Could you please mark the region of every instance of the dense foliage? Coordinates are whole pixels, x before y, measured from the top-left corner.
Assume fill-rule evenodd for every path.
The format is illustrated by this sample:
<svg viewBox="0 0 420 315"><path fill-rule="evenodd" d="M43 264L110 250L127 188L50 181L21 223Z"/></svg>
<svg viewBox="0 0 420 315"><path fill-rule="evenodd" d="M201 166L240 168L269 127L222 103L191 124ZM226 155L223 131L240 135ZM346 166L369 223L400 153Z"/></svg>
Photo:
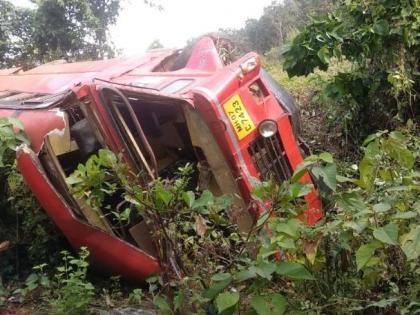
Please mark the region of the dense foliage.
<svg viewBox="0 0 420 315"><path fill-rule="evenodd" d="M71 60L90 59L109 57L114 54L113 46L109 39L108 28L116 22L120 9L120 0L48 0L34 1L34 8L23 8L15 6L7 0L0 0L0 67L15 66L27 66L59 59Z"/></svg>
<svg viewBox="0 0 420 315"><path fill-rule="evenodd" d="M178 170L175 180L158 179L146 187L140 185L132 178L137 178L137 174L132 174L124 163L112 152L108 150L100 150L97 155L91 156L85 165L79 165L78 169L67 179L67 183L72 186L72 192L78 199L83 198L94 208L98 209L104 206L104 201L107 196L123 191L123 198L128 202L121 214L123 219L129 220L130 215L124 215L124 211L137 211L146 222L153 237L163 271L163 277L168 282L175 280L179 281L187 275L200 287L207 275L215 273L219 265L228 264L242 251L240 247L244 245L226 210L231 208L231 196L214 197L210 190L201 192L190 190L190 177L193 171L192 165L188 164Z"/></svg>
<svg viewBox="0 0 420 315"><path fill-rule="evenodd" d="M5 241L10 243L8 250L1 253L0 266L0 276L7 280L17 280L22 276L27 275L32 266L42 263L47 263L53 266L57 259L49 253L59 252L66 244L62 235L57 230L50 220L42 210L35 198L26 186L22 177L16 169L15 156L15 150L20 144L29 142L24 135L22 123L17 119L11 118L0 118L0 238L0 242ZM0 280L0 287L3 285Z"/></svg>
<svg viewBox="0 0 420 315"><path fill-rule="evenodd" d="M208 314L231 314L244 311L248 314L279 314L296 312L306 314L348 314L354 312L389 314L409 314L419 310L420 270L419 260L420 180L418 169L420 154L420 140L411 121L404 129L392 132L379 132L367 138L363 146L364 156L359 164L346 169L347 176L339 175L332 156L328 153L308 157L296 171L291 179L280 184L268 181L255 188L253 193L254 201L264 210L248 234L242 236L233 225L235 213L228 196L216 198L208 191L200 192L187 189L191 167L180 168L177 180L157 180L146 188L133 184L133 176L112 152L103 150L78 169L69 179L77 197L86 199L99 208L105 196L123 190L124 200L140 213L149 225L158 250L158 257L163 270L163 281L156 277L149 279L150 293L147 297L165 314L179 313ZM307 206L302 197L311 190L312 186L299 182L308 169L324 189L326 217L314 226L304 224L304 213Z"/></svg>
<svg viewBox="0 0 420 315"><path fill-rule="evenodd" d="M352 66L348 71L338 73L326 88L326 94L337 102L336 120L343 125L356 142L375 130L394 127L409 118L417 118L419 114L420 82L419 78L420 50L420 2L416 0L383 0L377 1L354 0L350 1L340 1L336 10L325 18L314 19L292 42L284 51L284 67L290 75L306 75L313 72L315 68L326 70L334 59L350 61Z"/></svg>

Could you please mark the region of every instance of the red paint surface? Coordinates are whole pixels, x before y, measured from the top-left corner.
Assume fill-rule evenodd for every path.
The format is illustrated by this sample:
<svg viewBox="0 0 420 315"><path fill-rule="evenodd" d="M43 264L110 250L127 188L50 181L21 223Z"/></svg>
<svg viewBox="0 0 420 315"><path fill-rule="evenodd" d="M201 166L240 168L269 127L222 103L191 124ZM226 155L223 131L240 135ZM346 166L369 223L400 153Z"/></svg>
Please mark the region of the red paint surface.
<svg viewBox="0 0 420 315"><path fill-rule="evenodd" d="M109 235L75 218L68 206L52 186L48 179L42 171L40 167L39 162L34 154L20 149L17 153L17 160L18 166L29 187L36 196L42 206L58 227L64 234L75 248L86 246L89 250L91 259L93 264L113 274L120 274L133 281L143 281L149 274L159 272L159 265L155 259L128 243L118 238Z"/></svg>
<svg viewBox="0 0 420 315"><path fill-rule="evenodd" d="M190 58L185 67L186 69L190 69L206 71L215 71L223 68L223 63L218 55L217 50L213 42L213 40L207 37L199 41L193 48Z"/></svg>
<svg viewBox="0 0 420 315"><path fill-rule="evenodd" d="M16 118L20 119L24 127L24 130L30 142L32 150L38 153L42 147L43 142L45 137L47 133L54 130L58 131L63 130L64 126L64 122L62 116L58 115L58 110L46 110L26 111L6 110L0 109L0 117L8 117L12 116Z"/></svg>

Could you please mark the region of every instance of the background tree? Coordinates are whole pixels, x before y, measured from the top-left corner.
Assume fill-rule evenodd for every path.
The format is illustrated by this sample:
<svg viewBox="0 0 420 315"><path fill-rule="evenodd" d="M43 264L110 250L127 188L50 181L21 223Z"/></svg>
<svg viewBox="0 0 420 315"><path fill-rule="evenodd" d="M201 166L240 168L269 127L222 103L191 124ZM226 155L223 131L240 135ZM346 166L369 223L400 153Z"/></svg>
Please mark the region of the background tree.
<svg viewBox="0 0 420 315"><path fill-rule="evenodd" d="M380 0L374 1L358 0L340 1L336 10L327 17L314 20L297 35L282 56L285 58L284 67L290 75L307 75L317 68L324 70L328 69L332 59L347 60L351 62L351 68L334 76L326 89L326 95L336 101L342 113L336 117L346 126L347 133L357 142L369 133L379 129L392 128L409 118L418 118L420 110L420 78L419 74L420 54L420 0Z"/></svg>
<svg viewBox="0 0 420 315"><path fill-rule="evenodd" d="M32 30L33 10L24 8L15 7L9 2L4 0L0 0L0 67L9 66L15 64L21 64L24 60L28 59L28 55L32 52L33 48L32 41Z"/></svg>
<svg viewBox="0 0 420 315"><path fill-rule="evenodd" d="M40 0L35 12L33 21L34 33L33 37L39 60L43 62L53 59L86 59L101 58L113 56L113 51L112 44L109 40L107 32L110 25L115 24L120 8L120 0L68 0L64 1L56 0Z"/></svg>
<svg viewBox="0 0 420 315"><path fill-rule="evenodd" d="M114 55L114 50L108 34L109 27L115 23L121 8L119 0L45 0L33 1L36 5L34 9L17 7L5 0L0 0L0 67L38 64L57 59L75 60L111 57Z"/></svg>
<svg viewBox="0 0 420 315"><path fill-rule="evenodd" d="M247 20L244 27L238 30L220 30L238 44L238 48L243 52L254 50L260 53L264 53L268 51L272 48L282 46L283 43L290 35L299 30L309 23L311 16L324 15L330 11L333 5L333 0L287 0L283 1L276 1L264 8L263 15L258 19L251 19Z"/></svg>

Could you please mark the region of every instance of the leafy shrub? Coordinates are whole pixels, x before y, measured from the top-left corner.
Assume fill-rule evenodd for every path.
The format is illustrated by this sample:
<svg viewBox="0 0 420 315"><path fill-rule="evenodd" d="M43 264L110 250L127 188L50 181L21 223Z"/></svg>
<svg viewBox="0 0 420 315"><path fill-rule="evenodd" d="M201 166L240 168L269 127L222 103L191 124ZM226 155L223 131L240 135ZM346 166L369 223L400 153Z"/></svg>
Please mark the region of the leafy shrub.
<svg viewBox="0 0 420 315"><path fill-rule="evenodd" d="M362 310L368 313L375 310L382 314L408 314L419 310L418 298L419 294L419 261L420 249L415 239L419 236L420 207L419 200L420 177L418 172L420 149L420 139L416 135L416 130L409 126L405 131L379 132L366 139L364 143L364 157L359 164L359 178L347 179L329 171L329 181L336 179L338 189L330 196L331 206L324 222L314 227L307 227L303 230L311 237L304 237L311 243L300 246L306 257L307 265L316 279L316 283L304 285L305 291L299 291L299 295L306 291L304 305L297 303L298 308L321 310L323 313L344 314ZM289 298L290 303L299 302Z"/></svg>
<svg viewBox="0 0 420 315"><path fill-rule="evenodd" d="M210 280L207 276L214 274L221 268L230 264L243 249L244 243L238 232L230 219L236 211L231 207L232 196L215 197L210 191L197 192L188 189L191 173L193 169L190 164L178 169L175 180L158 179L150 183L145 187L139 184L140 180L135 174L131 174L126 166L115 154L108 150L100 150L97 155L92 156L84 166L80 165L76 171L68 178L68 182L72 187L72 191L78 196L87 198L87 202L98 207L102 206L106 194L112 194L122 190L124 199L136 209L149 226L156 247L162 270L162 275L166 283L177 282L184 278L185 284L178 291L178 302L188 298L189 309L195 309L202 305L203 301L209 301L200 296L199 292L208 287ZM155 277L148 280L151 286L152 302L162 310L167 310L169 305L161 294L161 286ZM102 175L94 174L84 170L87 169L101 169ZM93 177L106 179L95 181Z"/></svg>
<svg viewBox="0 0 420 315"><path fill-rule="evenodd" d="M9 162L13 160L12 155L18 145L22 143L29 143L23 131L23 125L18 119L14 118L0 118L0 167L2 168L10 166ZM14 130L15 128L19 130L16 133Z"/></svg>
<svg viewBox="0 0 420 315"><path fill-rule="evenodd" d="M42 210L39 204L27 187L16 167L15 158L15 150L19 145L28 143L21 122L14 118L0 118L0 234L0 241L9 240L11 245L8 251L1 253L0 268L2 274L6 280L25 276L30 272L32 266L46 263L52 267L56 262L55 256L49 253L58 252L64 247L68 247L67 243L48 217Z"/></svg>
<svg viewBox="0 0 420 315"><path fill-rule="evenodd" d="M128 299L131 304L136 305L141 304L141 302L144 296L144 293L142 289L136 288L130 293Z"/></svg>
<svg viewBox="0 0 420 315"><path fill-rule="evenodd" d="M351 313L410 314L418 311L419 281L420 270L419 225L420 218L419 197L420 178L418 170L420 153L420 139L415 126L410 122L403 130L378 132L367 138L363 146L364 156L358 166L359 174L355 179L339 175L332 156L328 153L308 157L289 180L278 184L268 181L255 188L253 194L254 201L263 211L247 235L240 234L232 223L234 213L229 196L215 197L208 191L200 192L187 190L191 169L189 165L179 169L178 177L172 180L158 179L145 187L137 184L135 175L126 173L127 169L111 151L103 150L91 162L106 165L107 178L140 213L152 229L162 270L162 278L155 276L148 279L150 293L143 298L152 302L164 314L183 313L206 314L229 314L245 311L249 314L282 314L286 312L297 313L347 314ZM301 177L309 171L323 189L326 213L324 218L314 226L305 225L306 201L302 198L314 187L301 183ZM110 185L105 183L87 186L84 177L88 173L76 172L70 178L76 192L79 185L83 185L86 196L96 199L91 192Z"/></svg>
<svg viewBox="0 0 420 315"><path fill-rule="evenodd" d="M36 301L37 305L33 307L41 314L48 313L63 315L76 315L87 314L94 295L94 286L86 279L88 264L87 260L89 253L86 248L81 248L78 257L74 257L66 251L61 252L61 259L53 277L47 274L47 264L43 264L33 267L33 271L21 285L21 287L13 291L13 295L18 298L21 303L26 303L32 301ZM4 299L8 297L11 293L1 287L0 296L0 305L4 304Z"/></svg>
<svg viewBox="0 0 420 315"><path fill-rule="evenodd" d="M57 267L56 281L53 293L53 298L50 303L52 312L55 314L72 315L80 315L88 313L88 309L94 295L94 287L86 278L88 264L87 260L89 253L86 248L82 247L79 253L79 257L74 257L66 251L62 251L62 258L64 265Z"/></svg>
<svg viewBox="0 0 420 315"><path fill-rule="evenodd" d="M34 272L30 274L25 281L24 286L15 290L14 292L15 294L19 294L22 302L27 295L27 294L40 287L49 288L50 286L50 280L46 274L44 269L48 265L44 263L44 264L39 265L32 268Z"/></svg>
<svg viewBox="0 0 420 315"><path fill-rule="evenodd" d="M353 0L338 2L338 6L334 13L323 19L316 19L297 35L283 53L285 70L291 75L308 75L317 67L324 71L329 67L332 58L347 59L354 66L348 71L337 74L326 88L325 93L337 103L339 113L334 117L357 142L371 132L400 124L410 117L416 117L419 113L419 77L418 68L420 52L420 5L418 0L384 0L376 1Z"/></svg>
<svg viewBox="0 0 420 315"><path fill-rule="evenodd" d="M292 313L350 314L360 312L364 314L410 314L418 312L420 308L418 301L420 285L419 281L420 261L419 232L420 210L419 197L420 178L418 170L420 151L420 139L411 125L404 130L391 132L380 132L369 137L364 144L364 157L358 166L360 174L358 178L347 178L337 174L337 168L330 154L325 153L307 158L290 180L277 185L272 182L265 182L254 190L254 198L266 209L261 215L249 240L254 246L254 257L249 251L236 258L233 264L212 275L210 287L201 295L213 301L213 311L219 314L232 314L239 310L246 310L251 314L283 314L287 310ZM311 188L299 182L306 169L325 186L329 203L325 218L314 226L301 223L306 206L299 199Z"/></svg>
<svg viewBox="0 0 420 315"><path fill-rule="evenodd" d="M272 204L259 219L268 229L261 229L253 241L257 246L257 257L245 264L242 256L242 262L236 265L237 271L233 270L223 276L213 277L214 286L221 285L222 281L228 279L233 290L219 298L236 304L241 309L253 308L257 314L283 313L287 305L290 311L329 314L347 314L355 312L389 314L411 314L419 311L420 267L419 261L420 181L419 171L420 140L415 129L409 124L405 130L390 132L379 132L366 139L364 146L364 157L359 165L359 178L351 179L338 175L331 156L325 153L318 156L309 157L295 173L290 183L284 182L280 186L267 182L253 192L258 201L270 200ZM300 223L302 208L293 204L295 198L307 190L296 182L303 170L308 168L328 188L329 206L324 220L312 227ZM280 261L273 260L273 255L279 257ZM240 292L240 300L233 292Z"/></svg>

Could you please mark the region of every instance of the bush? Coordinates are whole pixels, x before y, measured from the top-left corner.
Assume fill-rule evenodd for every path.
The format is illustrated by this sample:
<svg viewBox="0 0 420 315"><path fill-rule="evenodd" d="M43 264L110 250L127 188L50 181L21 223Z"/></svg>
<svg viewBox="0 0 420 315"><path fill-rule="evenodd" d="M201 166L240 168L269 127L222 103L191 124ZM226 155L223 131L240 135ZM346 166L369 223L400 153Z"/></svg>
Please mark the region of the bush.
<svg viewBox="0 0 420 315"><path fill-rule="evenodd" d="M253 191L254 203L264 210L247 235L241 235L229 221L234 213L227 196L216 198L207 191L200 193L186 190L191 167L180 168L179 178L172 180L158 179L146 188L137 185L125 173L125 169L112 152L102 151L89 162L106 165L107 178L115 184L115 189L123 189L125 199L135 206L148 223L155 227L153 237L158 245L159 259L163 270L162 279L155 276L148 279L150 293L142 298L153 302L163 314L181 313L208 314L232 314L238 311L261 315L291 313L358 314L411 314L419 311L420 277L420 231L419 174L420 140L415 126L410 122L403 130L378 132L367 138L363 145L364 156L358 166L353 165L350 170L344 169L345 173L354 173L356 167L360 173L356 178L350 178L339 175L332 156L328 153L308 157L289 180L279 184L267 180ZM303 198L312 189L311 185L301 183L301 178L308 170L323 189L326 216L314 226L304 224L307 206ZM87 187L83 172L77 172L70 177L75 186L82 185L85 192L100 186ZM108 188L110 183L101 183Z"/></svg>
<svg viewBox="0 0 420 315"><path fill-rule="evenodd" d="M89 265L87 261L89 254L88 250L82 247L77 258L72 256L66 251L62 251L62 258L64 265L57 267L56 280L54 290L52 293L53 298L50 302L51 308L53 314L68 315L80 315L87 314L89 306L94 296L94 286L86 279L87 271Z"/></svg>
<svg viewBox="0 0 420 315"><path fill-rule="evenodd" d="M50 254L54 252L58 253L63 247L69 247L64 238L41 208L39 204L27 187L22 177L17 170L15 160L15 150L20 144L28 142L23 131L23 127L19 120L11 118L0 118L0 234L0 241L10 240L10 249L1 253L0 266L1 273L5 279L16 279L29 273L32 266L47 263L52 268L57 262L55 256Z"/></svg>
<svg viewBox="0 0 420 315"><path fill-rule="evenodd" d="M350 1L340 1L334 13L323 19L316 19L297 35L283 53L285 70L291 75L307 75L317 68L325 70L330 66L331 58L345 59L351 62L353 66L349 71L338 73L330 82L324 91L330 98L335 100L339 113L334 117L358 144L368 133L397 126L409 119L419 116L419 77L418 68L420 52L420 5L418 0L382 0L373 2L362 0L352 0Z"/></svg>

